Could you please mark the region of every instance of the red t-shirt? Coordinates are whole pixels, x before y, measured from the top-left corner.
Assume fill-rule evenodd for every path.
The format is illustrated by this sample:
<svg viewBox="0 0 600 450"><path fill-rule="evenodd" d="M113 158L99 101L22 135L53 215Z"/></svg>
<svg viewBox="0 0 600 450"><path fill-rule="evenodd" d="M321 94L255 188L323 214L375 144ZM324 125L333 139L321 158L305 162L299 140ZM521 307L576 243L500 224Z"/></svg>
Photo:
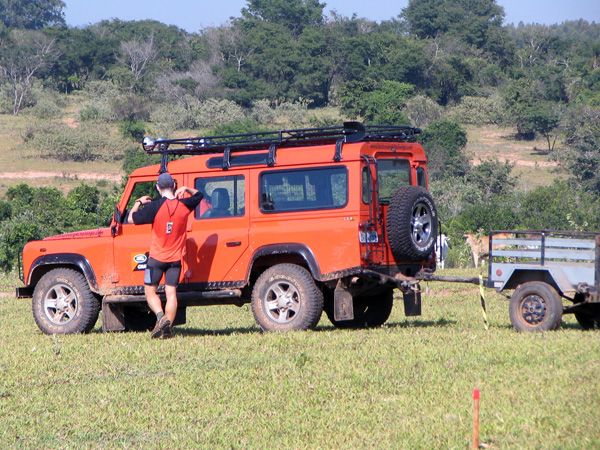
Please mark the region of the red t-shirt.
<svg viewBox="0 0 600 450"><path fill-rule="evenodd" d="M199 192L189 198L180 200L178 199L167 199L166 197L150 202L138 211L134 213L132 217L135 224L145 224L152 223L152 232L149 256L161 262L173 262L182 260L182 254L185 244L187 219L189 215L200 202L203 195Z"/></svg>

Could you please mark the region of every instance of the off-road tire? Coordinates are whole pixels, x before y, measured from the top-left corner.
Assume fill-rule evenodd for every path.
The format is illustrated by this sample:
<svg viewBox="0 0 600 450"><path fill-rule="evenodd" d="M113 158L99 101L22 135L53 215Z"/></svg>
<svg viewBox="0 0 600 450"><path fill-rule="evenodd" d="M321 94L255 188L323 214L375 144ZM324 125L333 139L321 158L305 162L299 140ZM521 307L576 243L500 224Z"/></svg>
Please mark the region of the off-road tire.
<svg viewBox="0 0 600 450"><path fill-rule="evenodd" d="M284 331L305 330L314 328L319 321L323 310L323 295L316 285L310 273L303 267L293 264L278 264L264 271L256 281L252 292L251 305L252 311L257 323L263 331ZM283 304L285 300L287 294L292 307L287 308L282 304L282 308L275 308L276 298L280 298ZM285 295L275 298L276 292L280 292Z"/></svg>
<svg viewBox="0 0 600 450"><path fill-rule="evenodd" d="M543 282L534 281L522 284L517 287L511 296L509 310L510 319L513 326L517 331L545 331L554 330L560 327L562 317L563 307L561 299L556 290L551 286Z"/></svg>
<svg viewBox="0 0 600 450"><path fill-rule="evenodd" d="M63 334L86 333L92 330L98 319L101 303L99 299L94 296L83 274L73 269L59 268L48 271L38 282L34 290L32 301L32 310L34 319L40 330L46 334ZM74 306L72 316L66 320L58 319L59 311L66 308L60 308L57 301L57 309L49 306L59 292L65 293L70 305ZM55 320L51 320L52 311L56 311Z"/></svg>
<svg viewBox="0 0 600 450"><path fill-rule="evenodd" d="M329 293L326 296L325 311L328 318L333 325L338 328L370 328L382 326L388 320L393 308L393 288L387 288L378 294L355 296L353 298L354 319L346 321L336 321L334 315L334 308L333 291L329 289Z"/></svg>
<svg viewBox="0 0 600 450"><path fill-rule="evenodd" d="M437 213L434 202L430 194L423 187L409 186L401 186L394 194L390 200L387 216L387 234L391 250L396 261L409 260L419 260L426 259L433 251L438 229L438 222ZM428 217L427 223L421 232L419 217Z"/></svg>

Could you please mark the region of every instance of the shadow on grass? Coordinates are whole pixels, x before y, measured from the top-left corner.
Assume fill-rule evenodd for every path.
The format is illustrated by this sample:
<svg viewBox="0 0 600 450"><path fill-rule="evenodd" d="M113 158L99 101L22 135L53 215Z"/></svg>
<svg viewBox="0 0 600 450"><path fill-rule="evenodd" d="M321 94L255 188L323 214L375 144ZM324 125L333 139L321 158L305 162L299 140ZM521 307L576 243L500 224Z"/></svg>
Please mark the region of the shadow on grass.
<svg viewBox="0 0 600 450"><path fill-rule="evenodd" d="M443 319L439 319L434 321L430 320L420 320L396 322L389 322L378 328L418 328L441 327L445 327L454 325L458 323L458 322L454 320ZM329 331L339 329L332 325L323 325L317 327L316 331ZM372 329L376 329L379 327L369 328ZM349 328L352 329L358 329L356 328Z"/></svg>
<svg viewBox="0 0 600 450"><path fill-rule="evenodd" d="M235 334L257 334L261 333L260 329L255 326L250 326L246 327L241 327L218 329L203 329L190 327L182 328L176 327L176 335L189 336L227 336ZM425 321L408 321L388 323L383 326L383 328L415 328L442 327L455 325L458 321L443 319L433 321L429 320ZM320 325L313 331L330 331L339 329L332 325L328 324L324 325Z"/></svg>
<svg viewBox="0 0 600 450"><path fill-rule="evenodd" d="M219 329L205 329L186 327L187 328L174 327L176 335L187 336L227 336L235 334L256 334L260 333L260 328L253 326L246 327L239 327Z"/></svg>

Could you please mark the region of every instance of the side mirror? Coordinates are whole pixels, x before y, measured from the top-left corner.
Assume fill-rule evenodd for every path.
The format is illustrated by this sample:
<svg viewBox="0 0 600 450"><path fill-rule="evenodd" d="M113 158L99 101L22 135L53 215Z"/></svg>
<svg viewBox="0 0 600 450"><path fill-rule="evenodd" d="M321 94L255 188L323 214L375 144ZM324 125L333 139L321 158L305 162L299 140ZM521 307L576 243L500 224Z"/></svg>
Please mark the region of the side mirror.
<svg viewBox="0 0 600 450"><path fill-rule="evenodd" d="M113 215L113 222L111 226L111 234L114 238L118 233L119 227L121 226L122 220L122 214L117 205L115 208Z"/></svg>
<svg viewBox="0 0 600 450"><path fill-rule="evenodd" d="M113 217L114 221L118 224L120 224L122 221L122 214L118 207L118 205L116 205Z"/></svg>

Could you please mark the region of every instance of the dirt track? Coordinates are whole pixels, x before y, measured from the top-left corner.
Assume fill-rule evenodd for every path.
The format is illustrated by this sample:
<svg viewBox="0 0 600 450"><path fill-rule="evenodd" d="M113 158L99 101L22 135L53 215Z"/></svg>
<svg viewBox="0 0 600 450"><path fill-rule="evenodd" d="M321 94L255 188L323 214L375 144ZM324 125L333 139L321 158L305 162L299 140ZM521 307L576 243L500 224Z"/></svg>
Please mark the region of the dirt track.
<svg viewBox="0 0 600 450"><path fill-rule="evenodd" d="M80 173L63 173L55 172L33 171L26 171L22 172L0 172L0 179L8 178L11 179L27 179L50 178L60 178L80 180L96 180L121 181L121 175L115 174L104 174L84 172Z"/></svg>

